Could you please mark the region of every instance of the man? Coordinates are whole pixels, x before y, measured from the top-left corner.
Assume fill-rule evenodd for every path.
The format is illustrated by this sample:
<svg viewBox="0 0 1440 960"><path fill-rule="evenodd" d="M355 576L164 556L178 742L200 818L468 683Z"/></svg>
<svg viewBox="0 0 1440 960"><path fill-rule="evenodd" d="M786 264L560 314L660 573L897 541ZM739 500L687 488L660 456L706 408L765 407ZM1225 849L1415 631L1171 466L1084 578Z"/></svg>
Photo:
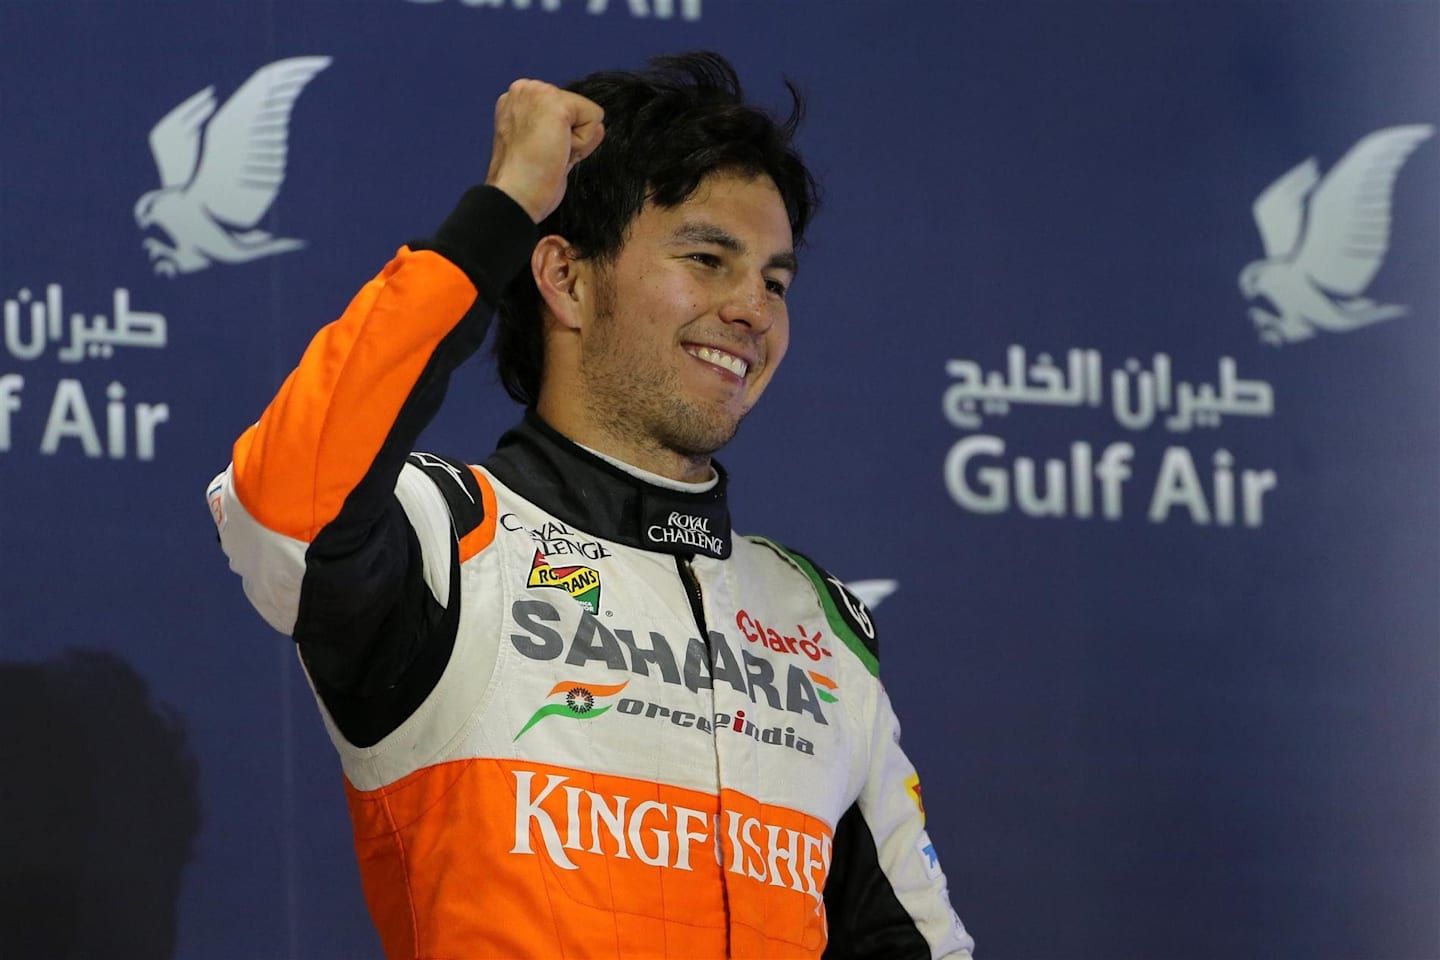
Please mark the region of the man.
<svg viewBox="0 0 1440 960"><path fill-rule="evenodd" d="M707 54L662 60L645 73L593 75L565 90L523 79L498 100L488 184L468 192L432 240L407 247L320 334L210 491L223 545L259 612L296 641L343 765L366 898L389 957L969 957L970 941L953 911L924 826L913 769L898 748L898 726L878 678L874 633L862 604L805 558L770 542L731 535L723 471L711 460L767 386L787 347L786 291L796 273L794 246L814 209L814 184L790 143L800 108L783 125L745 103L729 63ZM530 409L480 468L410 451L457 365L480 346L496 304L503 315L496 348L505 387Z"/></svg>

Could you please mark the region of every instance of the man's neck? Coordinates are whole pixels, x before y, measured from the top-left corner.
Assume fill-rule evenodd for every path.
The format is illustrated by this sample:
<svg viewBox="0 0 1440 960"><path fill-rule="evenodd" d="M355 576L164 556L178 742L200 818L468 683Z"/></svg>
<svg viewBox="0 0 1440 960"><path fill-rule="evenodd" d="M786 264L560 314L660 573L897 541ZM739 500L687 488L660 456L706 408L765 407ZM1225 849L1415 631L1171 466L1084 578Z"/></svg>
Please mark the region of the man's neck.
<svg viewBox="0 0 1440 960"><path fill-rule="evenodd" d="M558 409L561 405L546 403L543 396L536 408L541 418L555 430L573 442L613 462L683 483L701 483L713 479L715 472L708 455L691 457L666 448L654 440L633 438L593 422L579 414Z"/></svg>

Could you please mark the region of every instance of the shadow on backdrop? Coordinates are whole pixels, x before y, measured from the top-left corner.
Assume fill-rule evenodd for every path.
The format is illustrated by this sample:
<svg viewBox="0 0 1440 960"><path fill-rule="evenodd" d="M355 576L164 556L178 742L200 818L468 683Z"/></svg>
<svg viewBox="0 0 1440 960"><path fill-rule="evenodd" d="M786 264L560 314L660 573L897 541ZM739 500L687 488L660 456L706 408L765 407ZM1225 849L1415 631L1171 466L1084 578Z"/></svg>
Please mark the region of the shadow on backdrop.
<svg viewBox="0 0 1440 960"><path fill-rule="evenodd" d="M180 878L200 825L198 770L177 716L153 702L147 684L126 661L106 651L72 651L50 662L0 664L0 905L0 942L5 956L54 960L103 957L119 960L168 958L173 954Z"/></svg>

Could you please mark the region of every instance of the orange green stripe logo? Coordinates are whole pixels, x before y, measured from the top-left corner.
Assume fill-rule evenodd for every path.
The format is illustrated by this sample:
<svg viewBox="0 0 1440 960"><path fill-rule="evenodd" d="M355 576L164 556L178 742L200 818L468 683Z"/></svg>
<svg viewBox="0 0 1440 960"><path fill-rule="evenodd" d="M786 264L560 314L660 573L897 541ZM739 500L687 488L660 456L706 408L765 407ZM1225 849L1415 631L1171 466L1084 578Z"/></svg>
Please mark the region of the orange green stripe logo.
<svg viewBox="0 0 1440 960"><path fill-rule="evenodd" d="M830 703L835 703L839 700L833 693L837 688L836 682L830 678L814 671L807 671L808 675L817 685L816 693L823 702Z"/></svg>
<svg viewBox="0 0 1440 960"><path fill-rule="evenodd" d="M552 688L546 698L554 698L561 694L559 701L549 703L539 708L513 738L512 742L516 741L540 720L550 716L564 716L578 720L592 719L608 712L612 705L598 705L603 698L613 697L627 685L628 681L612 685L585 684L579 681L561 681Z"/></svg>

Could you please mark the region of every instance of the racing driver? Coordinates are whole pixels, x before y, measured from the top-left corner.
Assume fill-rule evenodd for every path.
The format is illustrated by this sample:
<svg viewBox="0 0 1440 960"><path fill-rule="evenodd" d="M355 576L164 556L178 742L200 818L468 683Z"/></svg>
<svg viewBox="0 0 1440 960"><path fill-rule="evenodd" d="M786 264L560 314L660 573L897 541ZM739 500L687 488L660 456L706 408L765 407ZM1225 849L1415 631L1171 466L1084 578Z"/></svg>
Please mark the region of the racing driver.
<svg viewBox="0 0 1440 960"><path fill-rule="evenodd" d="M923 821L914 769L898 746L899 727L879 678L875 632L863 604L807 557L765 539L732 533L723 468L712 459L766 388L788 347L787 292L797 273L796 249L816 204L815 184L792 144L801 101L784 122L745 102L732 66L714 53L658 59L645 71L595 74L564 88L518 79L498 101L487 181L468 191L431 239L405 246L314 339L261 418L235 442L232 462L208 490L223 547L261 616L294 640L342 764L365 898L389 958L969 958L972 943L954 910ZM411 450L458 365L480 347L498 310L496 353L502 381L526 412L479 466Z"/></svg>

